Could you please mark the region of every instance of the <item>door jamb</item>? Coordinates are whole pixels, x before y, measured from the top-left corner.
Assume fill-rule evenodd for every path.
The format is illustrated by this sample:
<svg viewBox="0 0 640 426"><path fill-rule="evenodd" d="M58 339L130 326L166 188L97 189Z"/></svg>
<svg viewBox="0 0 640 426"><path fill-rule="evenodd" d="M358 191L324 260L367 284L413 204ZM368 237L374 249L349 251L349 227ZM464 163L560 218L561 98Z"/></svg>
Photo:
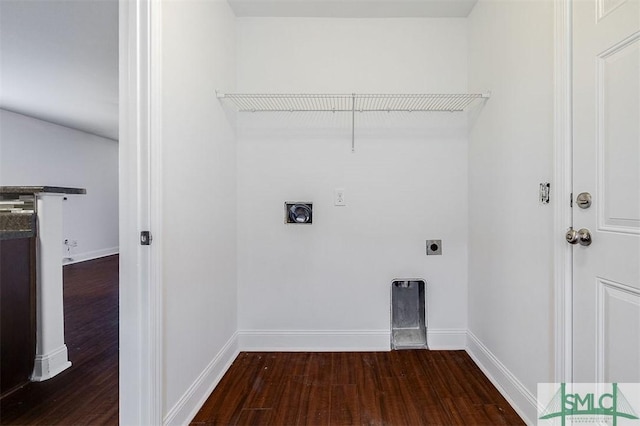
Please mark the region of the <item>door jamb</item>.
<svg viewBox="0 0 640 426"><path fill-rule="evenodd" d="M121 425L158 425L163 423L162 317L161 232L161 125L161 89L160 85L161 59L160 39L161 19L159 0L119 0L119 220L120 224L119 329L119 419ZM147 247L140 244L140 231L152 231L153 243Z"/></svg>
<svg viewBox="0 0 640 426"><path fill-rule="evenodd" d="M160 119L161 109L160 2L155 0L121 0L119 16L120 54L120 252L120 424L162 424L162 290L160 261L161 227ZM572 188L572 40L571 0L555 0L554 5L554 182L556 197L554 212L554 284L555 302L554 381L572 382L572 248L561 238L572 223L570 200ZM154 225L152 246L139 246L138 234L143 228L149 229Z"/></svg>
<svg viewBox="0 0 640 426"><path fill-rule="evenodd" d="M554 372L554 382L571 382L573 375L573 357L572 348L573 326L573 291L572 246L567 244L563 236L567 229L572 226L572 210L571 206L572 188L572 147L573 131L572 88L572 0L555 0L554 5L554 124L554 178L556 195L555 199L553 237L555 311Z"/></svg>

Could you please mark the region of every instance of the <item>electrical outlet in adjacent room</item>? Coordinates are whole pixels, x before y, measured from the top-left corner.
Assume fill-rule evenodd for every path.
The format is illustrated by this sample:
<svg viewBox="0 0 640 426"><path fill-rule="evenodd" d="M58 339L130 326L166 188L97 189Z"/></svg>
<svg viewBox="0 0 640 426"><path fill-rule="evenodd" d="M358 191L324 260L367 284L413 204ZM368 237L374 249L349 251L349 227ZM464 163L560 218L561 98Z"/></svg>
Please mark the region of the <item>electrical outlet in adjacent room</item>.
<svg viewBox="0 0 640 426"><path fill-rule="evenodd" d="M426 240L426 254L429 255L442 255L442 241L440 240Z"/></svg>
<svg viewBox="0 0 640 426"><path fill-rule="evenodd" d="M334 205L337 206L346 206L345 195L345 190L342 188L336 188L338 189L334 189Z"/></svg>

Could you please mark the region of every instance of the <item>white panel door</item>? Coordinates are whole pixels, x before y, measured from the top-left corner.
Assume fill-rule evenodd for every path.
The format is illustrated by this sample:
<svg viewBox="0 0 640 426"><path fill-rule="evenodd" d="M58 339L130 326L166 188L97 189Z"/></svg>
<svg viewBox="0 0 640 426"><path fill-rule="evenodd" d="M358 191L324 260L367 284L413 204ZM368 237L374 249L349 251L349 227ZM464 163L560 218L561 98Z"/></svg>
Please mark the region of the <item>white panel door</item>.
<svg viewBox="0 0 640 426"><path fill-rule="evenodd" d="M573 106L574 110L573 169L573 229L586 228L593 238L591 246L575 245L573 251L573 304L574 308L573 337L573 382L640 382L640 0L576 0L573 4ZM592 205L581 209L575 199L582 191L592 194Z"/></svg>

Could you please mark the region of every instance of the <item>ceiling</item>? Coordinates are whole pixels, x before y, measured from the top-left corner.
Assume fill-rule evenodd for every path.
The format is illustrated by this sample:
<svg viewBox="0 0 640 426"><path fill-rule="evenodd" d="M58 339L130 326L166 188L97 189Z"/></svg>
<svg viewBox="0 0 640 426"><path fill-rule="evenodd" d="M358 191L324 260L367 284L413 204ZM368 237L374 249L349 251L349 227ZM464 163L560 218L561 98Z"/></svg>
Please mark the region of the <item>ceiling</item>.
<svg viewBox="0 0 640 426"><path fill-rule="evenodd" d="M0 0L0 108L8 110L112 139L118 140L118 0Z"/></svg>
<svg viewBox="0 0 640 426"><path fill-rule="evenodd" d="M118 136L118 0L0 0L0 108L116 140ZM466 17L478 0L227 0L237 17L326 17L349 18L420 17Z"/></svg>

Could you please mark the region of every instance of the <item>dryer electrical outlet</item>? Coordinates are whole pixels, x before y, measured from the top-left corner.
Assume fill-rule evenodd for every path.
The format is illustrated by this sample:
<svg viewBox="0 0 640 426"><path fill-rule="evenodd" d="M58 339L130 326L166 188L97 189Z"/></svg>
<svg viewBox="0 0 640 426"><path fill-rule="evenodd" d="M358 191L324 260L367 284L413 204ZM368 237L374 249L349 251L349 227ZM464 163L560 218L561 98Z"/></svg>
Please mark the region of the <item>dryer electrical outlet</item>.
<svg viewBox="0 0 640 426"><path fill-rule="evenodd" d="M442 255L442 241L440 240L426 240L426 254L429 255Z"/></svg>

